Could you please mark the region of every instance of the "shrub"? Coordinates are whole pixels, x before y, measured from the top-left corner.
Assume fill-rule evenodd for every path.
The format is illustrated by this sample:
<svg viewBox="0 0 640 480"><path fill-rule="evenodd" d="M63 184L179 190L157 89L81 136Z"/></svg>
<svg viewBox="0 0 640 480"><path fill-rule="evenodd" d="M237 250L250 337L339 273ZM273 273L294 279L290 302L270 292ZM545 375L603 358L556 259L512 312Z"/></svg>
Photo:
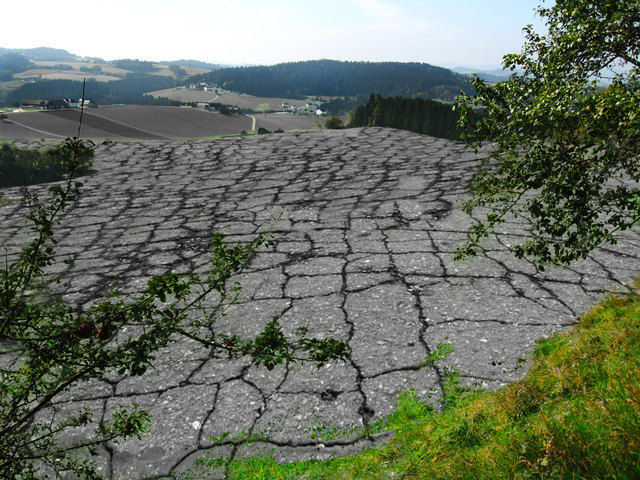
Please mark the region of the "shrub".
<svg viewBox="0 0 640 480"><path fill-rule="evenodd" d="M12 145L4 143L0 149L0 187L13 187L61 180L64 172L63 159L57 154L55 150L44 151L20 149ZM91 166L90 162L79 168L77 175L83 175L89 173Z"/></svg>
<svg viewBox="0 0 640 480"><path fill-rule="evenodd" d="M332 116L326 120L324 127L328 129L339 129L344 128L344 126L343 122L339 118L335 116Z"/></svg>

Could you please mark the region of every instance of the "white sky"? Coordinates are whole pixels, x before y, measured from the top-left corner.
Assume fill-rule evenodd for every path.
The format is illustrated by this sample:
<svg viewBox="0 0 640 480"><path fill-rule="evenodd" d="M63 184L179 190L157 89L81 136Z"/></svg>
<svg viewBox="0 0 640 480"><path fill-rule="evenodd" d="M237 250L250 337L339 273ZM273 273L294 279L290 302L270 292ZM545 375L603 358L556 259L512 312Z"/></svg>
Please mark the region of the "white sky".
<svg viewBox="0 0 640 480"><path fill-rule="evenodd" d="M531 22L542 30L540 19L533 12L542 0L55 0L4 1L1 9L3 19L0 38L0 48L29 48L43 46L65 49L77 55L101 57L107 60L126 58L157 61L187 58L226 64L273 64L282 62L325 58L338 60L367 61L414 61L446 66L498 66L504 54L518 52L523 42L522 28Z"/></svg>

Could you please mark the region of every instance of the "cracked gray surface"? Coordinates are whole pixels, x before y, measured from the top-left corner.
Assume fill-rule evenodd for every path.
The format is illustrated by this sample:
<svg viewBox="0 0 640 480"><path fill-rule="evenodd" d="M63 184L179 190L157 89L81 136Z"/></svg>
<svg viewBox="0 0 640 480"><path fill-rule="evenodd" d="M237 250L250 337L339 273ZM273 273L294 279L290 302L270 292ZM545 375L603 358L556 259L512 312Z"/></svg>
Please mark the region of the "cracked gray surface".
<svg viewBox="0 0 640 480"><path fill-rule="evenodd" d="M84 305L116 283L124 293L139 292L150 276L170 269L204 271L207 266L207 240L212 230L225 234L232 241L245 241L285 208L285 213L275 229L276 247L261 253L237 279L245 287L239 303L218 323L218 331L253 336L274 316L280 317L286 333L308 324L310 335L329 336L349 342L352 361L320 368L294 365L268 372L243 359L229 362L211 358L208 351L182 339L158 356L157 368L138 379L111 377L87 383L55 400L62 407L87 406L104 419L115 405L138 403L156 417L149 435L140 440L105 447L100 462L109 478L166 477L172 469L184 469L204 453L240 455L242 450L231 443L212 448L208 437L228 432L275 430L272 439L256 446L258 452L275 448L278 459L326 458L343 452L342 447L367 447L369 440L321 442L310 437L309 429L320 424L339 427L361 425L389 413L398 394L412 387L421 397L440 385L441 369L418 369L421 360L447 337L455 347L449 363L460 369L463 379L495 389L525 373L512 370L536 340L569 325L597 299L601 290L619 288L637 274L640 240L637 230L623 233L615 247L604 247L570 268L553 268L541 273L530 263L512 258L505 248L526 234L526 223L510 221L479 257L463 263L452 262L451 252L463 240L469 219L455 208L466 196L465 183L478 159L460 144L389 129L358 129L252 137L203 142L116 143L98 151L94 165L100 173L85 179L84 194L66 215L58 231L58 255L75 259L73 266L59 265L68 280L67 299ZM0 246L16 247L27 233L19 205L0 207Z"/></svg>

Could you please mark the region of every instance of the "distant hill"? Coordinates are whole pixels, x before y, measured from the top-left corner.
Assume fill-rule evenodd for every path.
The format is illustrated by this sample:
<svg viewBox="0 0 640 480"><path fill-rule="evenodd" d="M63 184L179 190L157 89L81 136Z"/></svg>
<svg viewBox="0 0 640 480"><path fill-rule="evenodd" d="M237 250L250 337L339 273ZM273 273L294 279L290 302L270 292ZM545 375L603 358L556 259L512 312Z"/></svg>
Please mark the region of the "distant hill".
<svg viewBox="0 0 640 480"><path fill-rule="evenodd" d="M155 98L144 93L167 88L174 86L174 80L169 77L145 74L139 74L129 73L125 79L107 82L99 82L93 79L88 79L86 83L86 97L99 104L141 104L167 105L171 102L166 98ZM18 88L9 92L4 100L7 105L20 104L27 99L41 99L80 98L82 93L82 82L73 80L40 80L36 82L26 82Z"/></svg>
<svg viewBox="0 0 640 480"><path fill-rule="evenodd" d="M286 63L270 66L221 67L221 65L186 59L156 63L137 59L124 59L109 61L79 57L65 50L45 47L27 49L12 49L0 48L0 106L13 105L27 99L78 98L78 82L84 78L96 81L87 95L99 103L156 103L152 98L145 98L145 93L178 86L204 82L228 90L258 97L288 99L305 99L309 97L324 97L324 108L334 113L344 113L364 103L371 93L389 97L411 97L452 101L461 91L472 94L470 77L444 68L422 63L378 62L346 62L331 60L318 60ZM166 105L169 99L156 100Z"/></svg>
<svg viewBox="0 0 640 480"><path fill-rule="evenodd" d="M511 72L506 70L498 69L487 70L477 69L466 67L453 67L452 70L463 75L471 77L474 75L476 75L487 82L498 82L503 81L509 79Z"/></svg>
<svg viewBox="0 0 640 480"><path fill-rule="evenodd" d="M270 97L300 98L308 96L341 96L354 97L374 93L387 96L417 97L444 100L452 100L462 91L472 94L469 77L455 73L447 69L422 63L378 62L346 62L330 60L309 61L286 63L270 66L258 66L226 68L191 77L189 82L205 82L226 89L257 96Z"/></svg>
<svg viewBox="0 0 640 480"><path fill-rule="evenodd" d="M183 67L190 67L203 69L208 70L214 70L223 68L226 66L219 64L214 64L196 60L190 59L180 59L182 60L168 61L158 62L163 65L177 65Z"/></svg>
<svg viewBox="0 0 640 480"><path fill-rule="evenodd" d="M9 49L0 47L0 55L8 53L14 53L22 55L28 59L35 61L75 61L78 57L65 50L46 47L42 47L26 49Z"/></svg>
<svg viewBox="0 0 640 480"><path fill-rule="evenodd" d="M124 103L169 105L170 100L166 98L154 98L144 93L174 87L177 80L191 74L207 71L193 66L185 70L168 61L169 65L134 59L123 59L110 61L94 58L80 58L64 50L43 47L34 49L12 49L0 48L0 107L19 105L26 99L41 99L80 98L83 78L87 80L87 97L101 104Z"/></svg>

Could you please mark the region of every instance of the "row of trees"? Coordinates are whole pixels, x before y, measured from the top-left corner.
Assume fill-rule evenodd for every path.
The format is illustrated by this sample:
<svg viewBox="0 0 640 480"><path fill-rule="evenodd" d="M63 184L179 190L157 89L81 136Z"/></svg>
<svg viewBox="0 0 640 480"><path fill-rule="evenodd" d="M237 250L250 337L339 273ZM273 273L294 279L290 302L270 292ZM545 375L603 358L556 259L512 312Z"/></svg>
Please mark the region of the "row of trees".
<svg viewBox="0 0 640 480"><path fill-rule="evenodd" d="M367 103L359 107L350 113L347 127L366 127L373 126L397 128L432 136L450 139L459 139L462 131L458 125L460 115L454 110L452 105L432 100L425 100L418 98L408 98L398 97L384 98L379 95L371 94Z"/></svg>
<svg viewBox="0 0 640 480"><path fill-rule="evenodd" d="M360 95L353 97L338 97L322 102L319 107L321 110L330 114L345 114L366 103L368 98L368 95Z"/></svg>
<svg viewBox="0 0 640 480"><path fill-rule="evenodd" d="M118 60L115 60L111 62L115 67L119 68L133 72L143 73L147 73L155 71L156 69L153 62L147 61L143 61L135 59L122 59Z"/></svg>
<svg viewBox="0 0 640 480"><path fill-rule="evenodd" d="M375 92L388 96L415 96L445 100L453 100L461 90L471 94L471 86L468 78L443 68L421 63L379 62L347 62L328 60L317 60L277 64L279 65L227 68L218 70L190 78L190 82L204 82L221 86L223 88L263 97L304 98L314 95L355 97Z"/></svg>
<svg viewBox="0 0 640 480"><path fill-rule="evenodd" d="M101 65L92 65L91 67L84 65L79 68L80 71L90 73L102 73L102 69Z"/></svg>

